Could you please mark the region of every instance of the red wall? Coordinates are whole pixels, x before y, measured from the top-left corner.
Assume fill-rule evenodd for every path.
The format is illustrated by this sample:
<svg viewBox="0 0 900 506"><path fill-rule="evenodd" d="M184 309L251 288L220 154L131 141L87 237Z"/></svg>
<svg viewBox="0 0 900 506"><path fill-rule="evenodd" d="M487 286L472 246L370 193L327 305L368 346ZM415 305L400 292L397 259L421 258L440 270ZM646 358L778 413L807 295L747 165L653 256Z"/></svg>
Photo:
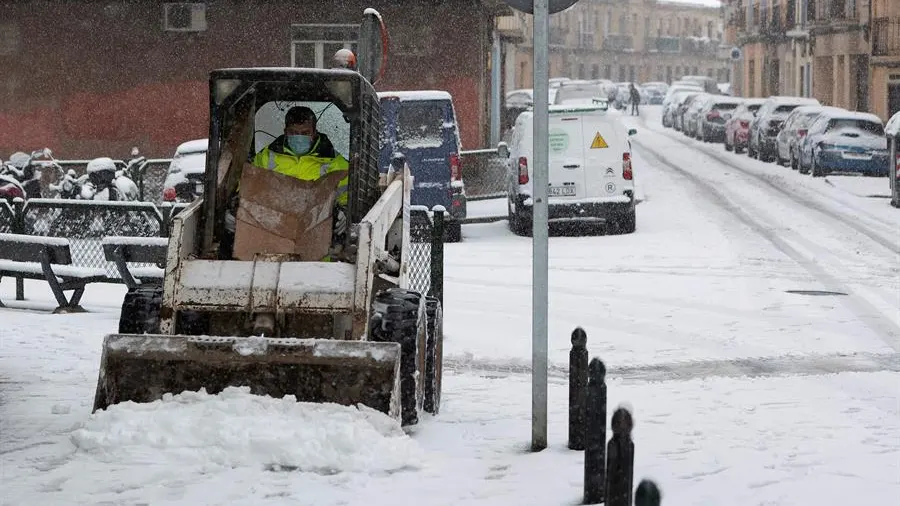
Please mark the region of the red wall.
<svg viewBox="0 0 900 506"><path fill-rule="evenodd" d="M20 35L20 44L13 54L0 54L0 159L15 151L50 147L60 158L80 158L104 155L122 157L136 144L149 157L168 157L181 141L208 136L208 71L215 68L290 65L290 24L295 23L359 23L363 8L372 5L380 10L392 36L412 33L429 18L443 30L423 57L390 53L386 75L376 88L380 90L438 89L449 91L454 97L465 148L482 147L486 131L486 55L489 49L486 34L479 31L490 25L470 0L431 2L410 1L398 7L398 2L344 0L340 9L327 2L207 0L207 31L198 33L164 32L161 28L161 2L137 0L129 2L58 2L38 1L0 2L0 22L14 23ZM48 37L48 24L54 27Z"/></svg>

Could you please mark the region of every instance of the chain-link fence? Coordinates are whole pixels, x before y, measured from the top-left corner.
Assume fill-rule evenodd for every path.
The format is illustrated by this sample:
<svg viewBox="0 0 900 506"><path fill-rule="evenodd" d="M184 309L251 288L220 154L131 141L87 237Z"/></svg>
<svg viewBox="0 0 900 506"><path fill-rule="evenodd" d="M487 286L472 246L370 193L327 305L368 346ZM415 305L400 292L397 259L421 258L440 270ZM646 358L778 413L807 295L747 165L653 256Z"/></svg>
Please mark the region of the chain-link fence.
<svg viewBox="0 0 900 506"><path fill-rule="evenodd" d="M113 262L106 261L102 246L103 237L110 236L151 237L167 236L172 217L185 208L187 204L158 206L148 202L89 201L60 199L29 199L28 201L11 204L4 202L0 203L0 232L9 232L46 237L62 237L70 240L73 266L103 268L110 282L120 282L119 274Z"/></svg>
<svg viewBox="0 0 900 506"><path fill-rule="evenodd" d="M410 247L408 263L408 273L409 289L436 297L443 303L443 214L436 215L425 208L415 207L410 211Z"/></svg>
<svg viewBox="0 0 900 506"><path fill-rule="evenodd" d="M500 153L495 149L481 149L461 152L462 177L465 184L466 195L468 200L475 200L504 197L507 193L507 169L509 158Z"/></svg>

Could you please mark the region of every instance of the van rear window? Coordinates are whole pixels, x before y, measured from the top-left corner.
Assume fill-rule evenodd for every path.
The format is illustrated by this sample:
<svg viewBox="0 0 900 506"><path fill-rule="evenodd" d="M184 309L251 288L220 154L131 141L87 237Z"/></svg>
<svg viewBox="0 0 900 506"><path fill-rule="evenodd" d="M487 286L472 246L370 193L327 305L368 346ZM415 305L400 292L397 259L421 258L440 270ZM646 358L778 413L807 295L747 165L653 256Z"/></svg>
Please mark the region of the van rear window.
<svg viewBox="0 0 900 506"><path fill-rule="evenodd" d="M402 146L410 149L434 147L441 147L443 143L443 132L444 116L443 109L439 103L429 102L404 101L401 105L397 120L398 140Z"/></svg>
<svg viewBox="0 0 900 506"><path fill-rule="evenodd" d="M738 104L734 103L718 103L713 106L714 109L719 110L733 110L737 108Z"/></svg>

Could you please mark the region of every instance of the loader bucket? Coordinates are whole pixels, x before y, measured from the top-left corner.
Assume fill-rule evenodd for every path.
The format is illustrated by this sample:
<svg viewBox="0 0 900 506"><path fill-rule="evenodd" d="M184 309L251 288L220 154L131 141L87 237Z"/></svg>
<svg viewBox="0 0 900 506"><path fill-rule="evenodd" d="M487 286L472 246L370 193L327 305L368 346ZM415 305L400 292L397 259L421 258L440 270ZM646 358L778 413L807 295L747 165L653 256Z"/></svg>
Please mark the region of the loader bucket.
<svg viewBox="0 0 900 506"><path fill-rule="evenodd" d="M337 340L252 337L248 338L222 337L112 334L104 339L99 375L93 410L104 409L113 404L128 401L143 403L161 399L165 393L175 394L205 388L208 393L215 394L230 386L249 386L252 393L277 398L293 394L299 402L331 402L346 405L363 404L400 420L400 347L399 343Z"/></svg>

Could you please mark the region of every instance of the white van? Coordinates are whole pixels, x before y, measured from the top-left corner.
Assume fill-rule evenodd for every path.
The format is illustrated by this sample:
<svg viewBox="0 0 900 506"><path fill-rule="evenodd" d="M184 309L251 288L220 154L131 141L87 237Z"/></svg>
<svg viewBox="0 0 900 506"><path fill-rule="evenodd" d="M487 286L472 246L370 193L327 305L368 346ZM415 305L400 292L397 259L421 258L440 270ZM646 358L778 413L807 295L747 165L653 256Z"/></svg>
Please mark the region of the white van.
<svg viewBox="0 0 900 506"><path fill-rule="evenodd" d="M610 115L606 101L592 105L551 105L549 115L549 219L551 223L590 223L612 225L608 229L630 234L636 227L636 222L630 136L637 132L623 125L618 114ZM533 110L527 110L518 117L510 143L510 160L508 174L508 200L509 224L512 231L520 235L530 233L532 225L533 189L532 175L533 155Z"/></svg>

